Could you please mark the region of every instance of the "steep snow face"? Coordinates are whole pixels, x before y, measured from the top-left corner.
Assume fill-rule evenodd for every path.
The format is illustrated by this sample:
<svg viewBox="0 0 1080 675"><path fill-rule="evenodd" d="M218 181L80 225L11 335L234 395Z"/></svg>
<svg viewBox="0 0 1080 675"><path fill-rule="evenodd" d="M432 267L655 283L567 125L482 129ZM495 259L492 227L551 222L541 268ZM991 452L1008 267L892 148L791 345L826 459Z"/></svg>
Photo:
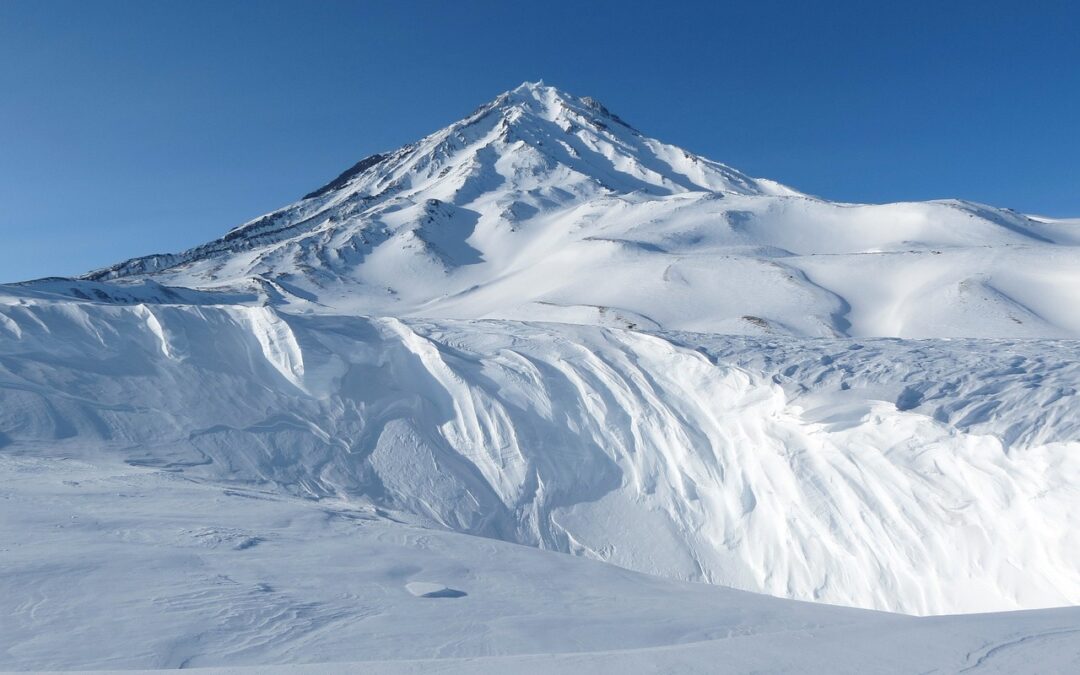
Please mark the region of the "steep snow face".
<svg viewBox="0 0 1080 675"><path fill-rule="evenodd" d="M138 258L87 276L120 289L152 279L166 286L202 289L311 312L465 319L498 318L731 333L818 336L970 337L1080 337L1080 318L1070 309L1080 303L1080 233L1075 222L1028 218L1010 211L959 201L873 205L837 204L818 200L646 137L597 102L538 84L526 84L503 94L464 119L413 144L367 158L299 202L235 228L220 239L182 253Z"/></svg>
<svg viewBox="0 0 1080 675"><path fill-rule="evenodd" d="M289 315L262 306L114 305L58 301L4 306L0 312L0 444L7 455L60 456L92 462L114 457L135 466L169 469L194 478L395 509L435 526L596 558L640 571L803 599L920 614L1042 607L1079 603L1080 423L1076 402L1080 352L1076 342L941 342L756 340L508 322L442 322Z"/></svg>

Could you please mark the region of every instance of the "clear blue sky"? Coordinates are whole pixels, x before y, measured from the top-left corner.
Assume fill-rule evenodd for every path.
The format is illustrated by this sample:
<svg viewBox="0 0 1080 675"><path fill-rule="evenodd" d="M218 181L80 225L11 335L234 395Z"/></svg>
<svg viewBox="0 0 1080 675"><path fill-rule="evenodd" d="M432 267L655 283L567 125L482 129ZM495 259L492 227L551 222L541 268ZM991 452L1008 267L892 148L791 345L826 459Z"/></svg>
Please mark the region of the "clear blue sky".
<svg viewBox="0 0 1080 675"><path fill-rule="evenodd" d="M139 254L177 250L209 240L245 220L283 205L326 181L366 154L401 145L445 125L521 81L541 79L579 95L593 95L645 133L742 169L833 200L873 202L955 196L1036 213L1080 217L1080 2L745 2L604 2L535 0L531 2L209 2L0 0L0 281L78 273Z"/></svg>

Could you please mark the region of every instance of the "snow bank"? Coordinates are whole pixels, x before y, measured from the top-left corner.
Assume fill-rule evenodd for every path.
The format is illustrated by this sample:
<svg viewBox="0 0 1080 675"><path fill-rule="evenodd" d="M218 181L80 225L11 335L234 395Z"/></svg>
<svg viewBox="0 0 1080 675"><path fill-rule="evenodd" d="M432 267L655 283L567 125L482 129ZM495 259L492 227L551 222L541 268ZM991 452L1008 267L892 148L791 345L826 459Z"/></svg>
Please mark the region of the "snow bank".
<svg viewBox="0 0 1080 675"><path fill-rule="evenodd" d="M1077 343L1069 342L768 341L509 322L430 322L281 314L269 308L111 305L57 302L0 308L10 339L0 341L0 439L7 454L121 459L132 465L179 470L191 477L388 507L453 530L597 558L635 570L802 599L922 614L1044 607L1080 602L1078 491Z"/></svg>

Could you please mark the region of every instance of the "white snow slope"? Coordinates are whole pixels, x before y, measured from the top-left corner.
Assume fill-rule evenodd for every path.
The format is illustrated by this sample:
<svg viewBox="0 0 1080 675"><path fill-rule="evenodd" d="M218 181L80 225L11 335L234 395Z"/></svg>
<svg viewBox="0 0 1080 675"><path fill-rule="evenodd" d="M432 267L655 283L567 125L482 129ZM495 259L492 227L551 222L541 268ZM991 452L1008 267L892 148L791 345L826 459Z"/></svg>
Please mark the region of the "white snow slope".
<svg viewBox="0 0 1080 675"><path fill-rule="evenodd" d="M594 101L528 83L419 143L362 162L307 198L188 252L132 260L78 279L50 279L0 287L0 617L0 668L151 668L357 662L389 672L628 669L833 671L1067 671L1080 661L1079 609L924 619L780 600L719 587L921 616L1080 605L1080 313L1080 232L1075 221L1054 221L962 202L861 206L826 203L644 137Z"/></svg>
<svg viewBox="0 0 1080 675"><path fill-rule="evenodd" d="M740 673L751 672L910 673L1073 673L1080 664L1080 608L922 618L805 603L639 574L603 563L401 522L401 515L332 502L297 499L251 487L226 487L192 480L183 474L121 464L9 456L0 454L0 538L2 542L0 669L184 669L234 675L322 675L326 673ZM420 583L449 588L458 596L417 597L409 590Z"/></svg>
<svg viewBox="0 0 1080 675"><path fill-rule="evenodd" d="M1080 608L921 618L793 601L639 574L603 563L401 522L402 516L353 505L291 498L274 491L198 482L180 473L118 464L99 458L94 461L0 455L0 603L0 669L137 669L191 668L233 675L322 675L326 673L743 673L750 672L909 673L1074 673L1080 665ZM449 587L458 597L416 597L409 589L420 583Z"/></svg>

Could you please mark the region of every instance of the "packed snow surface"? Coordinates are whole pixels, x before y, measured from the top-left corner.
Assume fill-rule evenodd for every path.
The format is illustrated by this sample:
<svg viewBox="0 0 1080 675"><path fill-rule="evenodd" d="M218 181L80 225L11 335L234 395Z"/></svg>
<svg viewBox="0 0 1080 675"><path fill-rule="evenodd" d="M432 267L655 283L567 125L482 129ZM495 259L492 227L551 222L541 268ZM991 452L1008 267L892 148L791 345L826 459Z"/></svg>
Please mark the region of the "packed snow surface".
<svg viewBox="0 0 1080 675"><path fill-rule="evenodd" d="M603 563L422 526L403 515L355 504L294 498L271 489L203 482L181 473L111 462L4 455L0 455L0 603L0 669L108 669L130 674L132 669L210 668L194 672L239 675L322 675L326 673L779 672L877 673L881 672L1070 673L1080 666L1080 609L920 618L792 601L640 574ZM416 597L409 585L432 580L467 594L457 597Z"/></svg>
<svg viewBox="0 0 1080 675"><path fill-rule="evenodd" d="M47 279L0 287L0 633L0 669L258 667L357 662L389 672L669 670L1070 672L1080 663L1079 609L1041 609L1080 603L1080 225L961 201L876 205L828 203L645 137L594 100L527 83L415 144L367 158L304 199L186 252L133 259L77 279ZM933 615L1024 609L1034 612L917 618L867 610Z"/></svg>

